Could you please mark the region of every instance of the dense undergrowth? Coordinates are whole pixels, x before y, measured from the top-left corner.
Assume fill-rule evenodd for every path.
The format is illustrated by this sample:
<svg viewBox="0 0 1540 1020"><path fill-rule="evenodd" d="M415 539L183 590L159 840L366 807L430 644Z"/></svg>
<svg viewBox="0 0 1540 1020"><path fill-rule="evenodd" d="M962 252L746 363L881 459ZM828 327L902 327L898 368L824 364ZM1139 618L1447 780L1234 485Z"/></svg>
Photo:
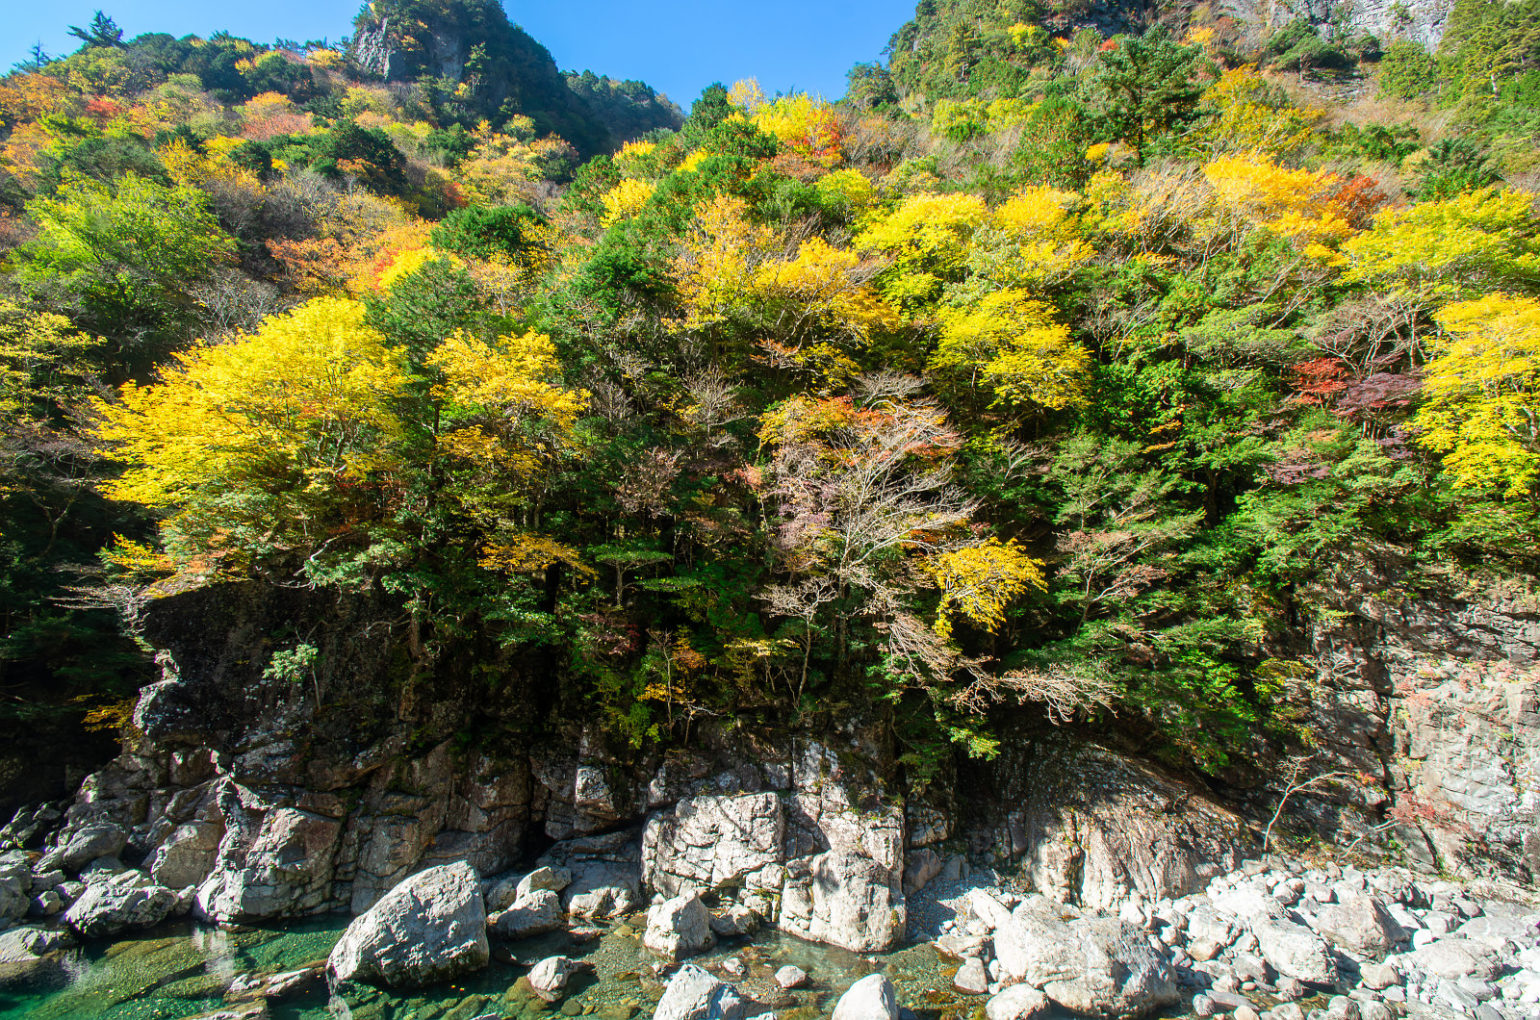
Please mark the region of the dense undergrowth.
<svg viewBox="0 0 1540 1020"><path fill-rule="evenodd" d="M1540 70L1534 4L1459 3L1441 51L1301 23L1268 30L1201 18L1104 39L1065 10L927 3L896 37L890 66L857 65L845 100L763 95L752 82L706 90L677 129L647 126L663 107L646 87L587 76L511 83L520 39L484 4L398 2L398 21L427 28L393 41L366 11L351 47L145 37L126 43L100 18L76 54L19 68L0 82L0 235L7 269L0 312L0 405L5 409L2 675L16 716L91 709L102 720L142 676L130 635L147 599L232 577L383 592L400 605L412 673L428 677L468 642L554 662L566 705L636 746L684 738L696 718L884 719L919 774L953 746L991 754L990 711L1022 701L1118 730L1175 762L1214 771L1272 741L1310 743L1304 712L1322 670L1301 635L1335 611L1325 581L1344 567L1393 564L1401 582L1528 589L1535 566L1540 460L1540 243L1534 193ZM268 666L309 692L315 648L300 641ZM442 52L455 31L486 35L455 57Z"/></svg>

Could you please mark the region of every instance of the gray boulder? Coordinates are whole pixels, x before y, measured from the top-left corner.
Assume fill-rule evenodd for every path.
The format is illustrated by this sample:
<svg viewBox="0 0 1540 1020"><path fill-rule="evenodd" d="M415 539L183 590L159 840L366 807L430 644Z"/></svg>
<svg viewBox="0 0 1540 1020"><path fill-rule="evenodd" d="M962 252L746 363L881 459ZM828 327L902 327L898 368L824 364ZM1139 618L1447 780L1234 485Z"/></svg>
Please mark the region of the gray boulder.
<svg viewBox="0 0 1540 1020"><path fill-rule="evenodd" d="M761 1007L701 968L687 964L672 976L654 1013L653 1020L745 1020L756 1015Z"/></svg>
<svg viewBox="0 0 1540 1020"><path fill-rule="evenodd" d="M984 1007L987 1020L1031 1020L1048 1012L1052 1008L1048 998L1042 991L1025 984L1019 984L1008 987L990 998Z"/></svg>
<svg viewBox="0 0 1540 1020"><path fill-rule="evenodd" d="M0 861L0 930L27 916L31 904L32 886L32 875L26 864L21 860Z"/></svg>
<svg viewBox="0 0 1540 1020"><path fill-rule="evenodd" d="M564 925L561 897L555 892L543 889L534 891L527 896L515 900L513 906L492 917L490 922L493 932L506 939L518 940L558 930Z"/></svg>
<svg viewBox="0 0 1540 1020"><path fill-rule="evenodd" d="M1404 957L1414 969L1452 981L1468 976L1489 981L1501 971L1501 965L1496 953L1488 945L1468 939L1450 938L1435 941L1421 947Z"/></svg>
<svg viewBox="0 0 1540 1020"><path fill-rule="evenodd" d="M1049 998L1070 1011L1110 1017L1137 1017L1176 1001L1178 995L1172 969L1139 929L1118 919L1100 916L1060 919L1057 906L1038 897L1025 902L1013 912L1010 922L995 933L995 953L1007 978L1040 988Z"/></svg>
<svg viewBox="0 0 1540 1020"><path fill-rule="evenodd" d="M1315 918L1313 926L1316 931L1340 948L1360 956L1381 956L1408 936L1391 917L1384 906L1377 900L1360 892L1339 896L1336 903L1326 906Z"/></svg>
<svg viewBox="0 0 1540 1020"><path fill-rule="evenodd" d="M535 964L527 976L530 985L538 997L547 1002L556 1002L565 991L569 978L581 969L577 962L563 956L552 956L544 959Z"/></svg>
<svg viewBox="0 0 1540 1020"><path fill-rule="evenodd" d="M65 930L30 927L18 927L0 934L0 988L10 983L35 980L58 967L60 962L60 952L73 944L73 937Z"/></svg>
<svg viewBox="0 0 1540 1020"><path fill-rule="evenodd" d="M560 893L572 883L573 877L570 871L565 868L542 866L519 880L516 887L515 900L529 896L534 892L542 890Z"/></svg>
<svg viewBox="0 0 1540 1020"><path fill-rule="evenodd" d="M643 943L649 950L673 960L678 960L704 951L716 943L711 924L711 915L698 896L691 894L674 897L657 904L649 909Z"/></svg>
<svg viewBox="0 0 1540 1020"><path fill-rule="evenodd" d="M838 946L854 952L882 951L893 947L903 938L907 916L899 872L868 855L832 850L796 863L796 870L784 888L779 925L784 930L808 940Z"/></svg>
<svg viewBox="0 0 1540 1020"><path fill-rule="evenodd" d="M1311 984L1332 984L1337 975L1334 957L1324 940L1302 925L1283 919L1268 918L1252 921L1251 930L1258 942L1260 953L1279 974Z"/></svg>
<svg viewBox="0 0 1540 1020"><path fill-rule="evenodd" d="M464 861L420 871L397 886L351 923L328 958L328 968L337 978L396 986L420 986L483 968L490 958L484 905L475 871Z"/></svg>
<svg viewBox="0 0 1540 1020"><path fill-rule="evenodd" d="M808 974L800 968L793 965L787 965L780 968L775 972L774 979L778 986L788 990L804 986L808 981Z"/></svg>
<svg viewBox="0 0 1540 1020"><path fill-rule="evenodd" d="M832 1014L832 1020L899 1020L899 1010L894 986L886 975L878 973L867 976L854 983L839 999Z"/></svg>
<svg viewBox="0 0 1540 1020"><path fill-rule="evenodd" d="M982 960L977 957L971 957L966 960L953 977L953 987L967 994L978 995L988 991L989 977Z"/></svg>
<svg viewBox="0 0 1540 1020"><path fill-rule="evenodd" d="M140 872L130 870L90 883L64 914L62 919L74 930L87 937L102 937L116 934L126 929L152 926L166 919L177 905L178 897L174 891L155 884Z"/></svg>
<svg viewBox="0 0 1540 1020"><path fill-rule="evenodd" d="M100 822L82 826L69 834L62 843L44 857L39 865L40 870L63 867L66 871L77 872L90 863L100 858L119 855L126 845L127 835L121 826L107 822Z"/></svg>

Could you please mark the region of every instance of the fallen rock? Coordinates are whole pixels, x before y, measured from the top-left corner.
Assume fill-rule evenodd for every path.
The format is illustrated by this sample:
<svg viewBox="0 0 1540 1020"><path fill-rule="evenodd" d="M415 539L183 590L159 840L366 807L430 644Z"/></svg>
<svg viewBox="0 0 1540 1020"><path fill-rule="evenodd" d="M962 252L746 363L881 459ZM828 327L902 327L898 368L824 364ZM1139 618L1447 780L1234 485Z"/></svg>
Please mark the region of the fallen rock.
<svg viewBox="0 0 1540 1020"><path fill-rule="evenodd" d="M1364 987L1374 990L1380 990L1401 984L1403 979L1400 970L1393 962L1365 964L1361 969L1360 982Z"/></svg>
<svg viewBox="0 0 1540 1020"><path fill-rule="evenodd" d="M74 940L67 931L32 927L18 927L0 934L0 988L10 983L36 980L59 965L59 952L71 946Z"/></svg>
<svg viewBox="0 0 1540 1020"><path fill-rule="evenodd" d="M571 872L567 869L548 866L542 866L520 879L516 886L515 901L530 896L534 891L545 890L559 894L571 884L573 879Z"/></svg>
<svg viewBox="0 0 1540 1020"><path fill-rule="evenodd" d="M513 906L489 919L490 926L495 933L504 938L515 941L558 930L564 923L561 899L557 893L549 890L536 890L528 896L516 899Z"/></svg>
<svg viewBox="0 0 1540 1020"><path fill-rule="evenodd" d="M899 1013L894 986L887 976L879 973L870 975L854 983L839 999L832 1014L832 1020L899 1020Z"/></svg>
<svg viewBox="0 0 1540 1020"><path fill-rule="evenodd" d="M1173 973L1165 958L1154 950L1141 930L1118 919L1100 916L1061 919L1059 906L1037 896L1017 907L1008 924L995 933L995 953L1007 978L1036 986L1055 1002L1071 1011L1113 1017L1137 1017L1177 1000L1177 990Z"/></svg>
<svg viewBox="0 0 1540 1020"><path fill-rule="evenodd" d="M544 959L535 964L527 976L530 986L539 997L547 1002L556 1002L565 991L569 978L580 970L580 964L564 956L552 956Z"/></svg>
<svg viewBox="0 0 1540 1020"><path fill-rule="evenodd" d="M422 871L402 882L351 923L328 958L328 968L337 978L396 986L421 986L485 967L490 958L485 911L476 873L467 863L459 862Z"/></svg>
<svg viewBox="0 0 1540 1020"><path fill-rule="evenodd" d="M80 934L91 937L109 936L130 928L148 927L159 923L168 917L178 902L177 894L172 890L156 885L139 871L125 871L100 881L89 884L63 915L63 921Z"/></svg>
<svg viewBox="0 0 1540 1020"><path fill-rule="evenodd" d="M671 811L651 817L644 831L641 855L643 879L647 886L668 896L712 890L781 860L785 833L785 811L779 796L772 792L728 796L683 797Z"/></svg>
<svg viewBox="0 0 1540 1020"><path fill-rule="evenodd" d="M653 1020L745 1020L756 1015L762 1007L741 995L734 989L698 966L687 964L679 969L669 981L664 993L653 1014Z"/></svg>
<svg viewBox="0 0 1540 1020"><path fill-rule="evenodd" d="M689 894L669 899L650 908L643 943L649 950L673 960L678 960L704 951L716 943L711 924L711 915L697 895Z"/></svg>
<svg viewBox="0 0 1540 1020"><path fill-rule="evenodd" d="M800 968L793 965L786 965L776 971L774 978L778 986L787 990L801 987L808 982L808 975Z"/></svg>
<svg viewBox="0 0 1540 1020"><path fill-rule="evenodd" d="M841 947L854 952L882 951L893 947L903 938L907 916L899 872L866 855L830 850L801 863L783 890L779 926L784 930L805 939Z"/></svg>
<svg viewBox="0 0 1540 1020"><path fill-rule="evenodd" d="M1380 902L1362 893L1339 895L1336 903L1326 906L1315 918L1312 926L1317 932L1342 949L1363 956L1375 956L1382 955L1407 938L1407 933L1394 921Z"/></svg>
<svg viewBox="0 0 1540 1020"><path fill-rule="evenodd" d="M47 870L60 867L71 872L78 872L88 864L100 858L119 855L127 844L127 836L123 828L115 824L102 822L83 826L71 833L64 842L43 857L39 864L39 870Z"/></svg>
<svg viewBox="0 0 1540 1020"><path fill-rule="evenodd" d="M1042 991L1025 984L1018 984L1007 988L990 998L984 1007L987 1020L1031 1020L1048 1012L1051 1007L1048 998Z"/></svg>
<svg viewBox="0 0 1540 1020"><path fill-rule="evenodd" d="M1311 984L1333 984L1337 974L1334 957L1324 940L1302 925L1283 919L1268 918L1251 921L1250 929L1257 939L1260 953L1279 974Z"/></svg>
<svg viewBox="0 0 1540 1020"><path fill-rule="evenodd" d="M1452 981L1467 976L1488 980L1496 976L1502 967L1491 947L1472 940L1457 938L1449 938L1430 943L1415 950L1405 957L1414 968Z"/></svg>
<svg viewBox="0 0 1540 1020"><path fill-rule="evenodd" d="M988 990L989 976L982 960L977 957L966 959L953 978L953 985L958 991L975 995L983 994Z"/></svg>

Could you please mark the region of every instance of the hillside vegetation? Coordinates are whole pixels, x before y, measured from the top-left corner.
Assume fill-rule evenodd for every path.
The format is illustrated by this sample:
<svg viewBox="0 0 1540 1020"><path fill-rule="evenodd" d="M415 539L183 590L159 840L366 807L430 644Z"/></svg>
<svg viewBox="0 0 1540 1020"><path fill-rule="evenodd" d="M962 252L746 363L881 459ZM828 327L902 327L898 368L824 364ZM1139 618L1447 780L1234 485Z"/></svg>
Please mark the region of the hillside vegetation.
<svg viewBox="0 0 1540 1020"><path fill-rule="evenodd" d="M685 739L699 717L834 726L854 715L884 719L920 778L953 750L992 755L991 718L1011 706L1109 731L1176 764L1217 774L1273 747L1309 746L1313 624L1330 618L1333 573L1389 566L1406 584L1530 593L1540 543L1540 228L1534 191L1540 68L1534 4L1459 3L1440 52L1298 22L1272 31L1201 16L1107 37L1039 4L922 3L884 65L857 65L845 100L764 95L752 81L706 89L677 129L645 86L557 73L547 56L488 2L389 0L363 15L346 49L150 35L125 43L102 17L75 54L18 69L0 82L1 401L5 410L1 660L11 713L114 720L144 669L132 636L148 599L233 578L377 593L401 607L404 690L451 670L492 685L523 661L547 664L563 711L638 747ZM307 697L316 646L295 633L269 667Z"/></svg>

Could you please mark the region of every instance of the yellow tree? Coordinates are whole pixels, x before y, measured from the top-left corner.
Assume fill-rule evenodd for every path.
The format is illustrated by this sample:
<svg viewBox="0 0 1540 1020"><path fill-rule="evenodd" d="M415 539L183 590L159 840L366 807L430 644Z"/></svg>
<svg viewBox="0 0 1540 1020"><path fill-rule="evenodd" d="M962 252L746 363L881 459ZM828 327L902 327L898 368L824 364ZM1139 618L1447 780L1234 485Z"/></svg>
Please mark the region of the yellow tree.
<svg viewBox="0 0 1540 1020"><path fill-rule="evenodd" d="M1401 297L1431 302L1467 297L1494 290L1533 290L1540 286L1540 219L1535 213L1536 194L1517 190L1503 190L1494 186L1443 200L1383 211L1376 216L1370 229L1349 240L1341 249L1351 262L1343 277L1347 282L1362 283Z"/></svg>
<svg viewBox="0 0 1540 1020"><path fill-rule="evenodd" d="M168 514L163 528L168 545L184 566L201 555L229 556L231 568L245 565L257 552L310 552L342 537L360 517L374 515L365 508L393 467L389 441L398 428L391 402L404 391L408 378L399 356L377 332L364 325L362 305L344 298L319 298L267 321L254 333L225 344L198 347L178 355L158 384L123 386L115 403L97 400L101 444L126 469L104 489L111 498L140 503Z"/></svg>
<svg viewBox="0 0 1540 1020"><path fill-rule="evenodd" d="M1085 349L1073 341L1066 326L1056 320L1052 307L1018 290L1004 290L988 295L967 307L943 309L939 315L940 339L930 361L931 371L955 377L965 376L970 392L982 386L991 390L996 404L1008 407L1030 405L1045 409L1058 409L1080 404L1090 359Z"/></svg>
<svg viewBox="0 0 1540 1020"><path fill-rule="evenodd" d="M1414 418L1420 445L1444 455L1443 464L1456 488L1500 491L1506 499L1533 498L1540 478L1540 299L1495 294L1447 306L1435 316L1442 330L1424 374L1424 401Z"/></svg>

